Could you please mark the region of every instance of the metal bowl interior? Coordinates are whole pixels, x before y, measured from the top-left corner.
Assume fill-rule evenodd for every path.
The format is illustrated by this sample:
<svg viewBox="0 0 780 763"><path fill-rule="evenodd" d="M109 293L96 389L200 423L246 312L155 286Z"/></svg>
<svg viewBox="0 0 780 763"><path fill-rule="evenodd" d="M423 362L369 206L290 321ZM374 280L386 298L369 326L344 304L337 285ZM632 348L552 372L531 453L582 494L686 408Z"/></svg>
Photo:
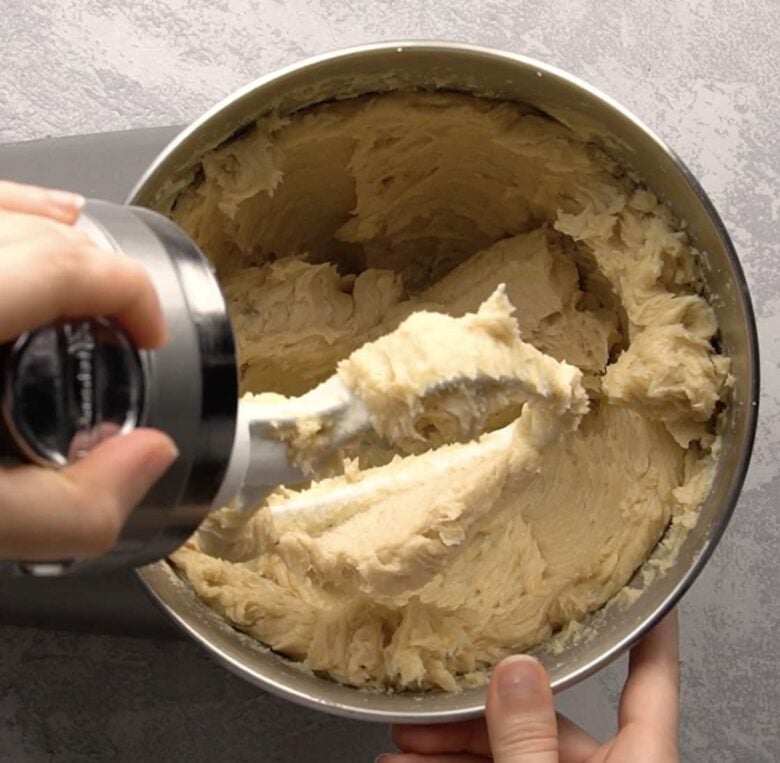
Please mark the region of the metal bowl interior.
<svg viewBox="0 0 780 763"><path fill-rule="evenodd" d="M700 519L683 543L670 570L650 582L628 606L607 606L592 616L595 635L555 655L543 646L534 652L549 670L554 690L564 689L597 671L625 651L671 609L701 571L725 529L738 498L750 456L756 423L759 379L756 331L750 299L738 258L717 213L689 171L659 139L615 102L564 72L523 57L459 44L435 43L392 43L363 47L318 57L258 80L216 106L170 144L134 189L128 202L165 210L172 189L190 174L204 152L226 140L254 119L273 110L286 114L322 101L405 88L444 89L523 102L562 122L577 133L598 142L636 174L683 219L703 256L706 282L720 324L722 349L732 358L733 397L724 416L722 451L712 490L701 509ZM356 690L311 674L234 630L201 602L165 561L140 570L141 579L166 612L229 669L259 686L291 700L335 714L385 722L442 722L474 717L484 711L485 689L472 689L457 693L378 693Z"/></svg>

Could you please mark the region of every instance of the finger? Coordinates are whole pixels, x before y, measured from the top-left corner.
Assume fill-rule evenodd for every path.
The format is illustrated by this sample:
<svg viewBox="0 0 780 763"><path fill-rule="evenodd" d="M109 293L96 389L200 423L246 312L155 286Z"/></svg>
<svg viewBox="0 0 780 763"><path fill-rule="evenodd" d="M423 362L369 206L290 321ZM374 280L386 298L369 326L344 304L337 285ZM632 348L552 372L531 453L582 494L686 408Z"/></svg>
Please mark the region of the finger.
<svg viewBox="0 0 780 763"><path fill-rule="evenodd" d="M33 561L97 555L111 547L132 508L171 465L177 455L176 447L166 435L153 430L137 430L126 435L115 437L102 443L81 460L62 470L25 466L0 470L0 557Z"/></svg>
<svg viewBox="0 0 780 763"><path fill-rule="evenodd" d="M677 612L673 611L646 636L639 643L631 652L629 663L629 674L621 698L619 710L619 724L621 728L632 722L652 727L658 735L676 739L678 731L679 697L679 657Z"/></svg>
<svg viewBox="0 0 780 763"><path fill-rule="evenodd" d="M97 316L113 317L125 328L139 346L155 348L166 340L166 327L157 295L147 272L141 264L122 254L102 251L85 238L74 236L61 238L44 236L0 248L0 342L12 339L24 332L49 323L59 318Z"/></svg>
<svg viewBox="0 0 780 763"><path fill-rule="evenodd" d="M490 755L490 748L486 724L484 718L448 724L414 725L395 725L391 732L394 743L402 752L417 753L425 755L463 752L486 756Z"/></svg>
<svg viewBox="0 0 780 763"><path fill-rule="evenodd" d="M579 726L563 715L558 714L557 719L559 754L559 763L582 763L590 758L600 747L599 743Z"/></svg>
<svg viewBox="0 0 780 763"><path fill-rule="evenodd" d="M466 753L456 754L436 754L432 756L409 753L403 753L401 754L384 754L375 759L375 763L491 763L491 759L487 757L474 755Z"/></svg>
<svg viewBox="0 0 780 763"><path fill-rule="evenodd" d="M71 224L77 219L85 201L82 196L68 192L0 180L0 209L8 211L43 216L62 223Z"/></svg>
<svg viewBox="0 0 780 763"><path fill-rule="evenodd" d="M486 712L487 724L494 763L558 763L558 749L556 716L549 681L546 672L539 662L530 656L520 655L504 659L495 669L489 689Z"/></svg>
<svg viewBox="0 0 780 763"><path fill-rule="evenodd" d="M429 755L456 752L465 752L485 756L491 755L487 730L484 718L450 724L416 725L394 725L391 731L393 741L402 752ZM560 763L580 763L592 755L600 746L598 741L569 719L559 714L557 718Z"/></svg>

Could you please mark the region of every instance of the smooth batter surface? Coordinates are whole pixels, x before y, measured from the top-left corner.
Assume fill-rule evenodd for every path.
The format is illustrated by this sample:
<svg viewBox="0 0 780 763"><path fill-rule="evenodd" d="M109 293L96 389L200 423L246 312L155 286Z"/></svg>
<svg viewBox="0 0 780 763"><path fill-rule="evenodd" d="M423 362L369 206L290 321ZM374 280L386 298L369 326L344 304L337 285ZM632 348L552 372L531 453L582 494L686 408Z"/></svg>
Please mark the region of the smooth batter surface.
<svg viewBox="0 0 780 763"><path fill-rule="evenodd" d="M531 403L488 420L488 432L475 442L445 446L452 457L449 468L431 469L431 451L401 458L379 442L365 442L339 475L311 486L304 495L323 495L373 481L373 498L354 497L319 515L272 514L265 505L247 522L220 512L173 558L199 595L236 626L312 669L355 686L455 689L484 679L485 670L508 652L528 649L611 599L643 563L672 520L677 531L691 524L709 487L717 443L712 423L728 385L728 361L711 348L717 328L711 309L698 294L696 254L666 208L596 147L578 141L566 128L507 104L454 95L399 94L317 107L287 120L272 118L208 155L170 213L215 260L231 304L239 337L244 390L300 394L333 373L338 363L365 342L386 334L419 308L459 316L475 311L504 282L524 340L551 357L579 367L590 402L577 428L564 427L551 438L530 439L536 414ZM267 501L276 507L296 498L292 491L280 490Z"/></svg>

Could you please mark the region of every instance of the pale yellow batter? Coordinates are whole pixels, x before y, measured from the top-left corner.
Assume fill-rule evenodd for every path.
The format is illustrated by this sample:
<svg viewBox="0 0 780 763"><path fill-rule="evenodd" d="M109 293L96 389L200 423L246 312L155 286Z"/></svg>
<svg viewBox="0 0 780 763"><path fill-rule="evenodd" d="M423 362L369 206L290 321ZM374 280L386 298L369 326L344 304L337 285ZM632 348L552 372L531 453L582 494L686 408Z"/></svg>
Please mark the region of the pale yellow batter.
<svg viewBox="0 0 780 763"><path fill-rule="evenodd" d="M313 484L302 497L344 495L322 515L271 512L301 496L281 489L245 524L224 510L173 557L199 595L236 626L316 671L356 686L453 689L484 679L484 671L509 652L527 649L609 601L641 566L672 519L678 527L690 526L708 490L717 444L712 422L728 385L728 361L711 348L717 328L712 311L698 294L697 257L667 209L595 146L581 142L559 124L525 113L516 105L455 95L397 94L320 106L288 119L270 118L208 155L168 211L213 257L231 305L239 338L244 390L299 394L326 378L363 343L388 333L418 309L458 316L476 312L502 282L525 341L552 358L578 367L590 401L566 414L532 402L490 413L482 438L400 458L379 441L366 441L345 462L343 474ZM353 371L364 380L375 376L374 360Z"/></svg>

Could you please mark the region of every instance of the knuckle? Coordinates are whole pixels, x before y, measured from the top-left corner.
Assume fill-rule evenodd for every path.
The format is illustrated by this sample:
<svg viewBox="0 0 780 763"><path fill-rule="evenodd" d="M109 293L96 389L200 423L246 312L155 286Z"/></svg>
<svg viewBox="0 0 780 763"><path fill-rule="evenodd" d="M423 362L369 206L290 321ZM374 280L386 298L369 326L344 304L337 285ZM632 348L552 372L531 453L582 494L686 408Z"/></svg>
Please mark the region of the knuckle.
<svg viewBox="0 0 780 763"><path fill-rule="evenodd" d="M50 221L61 233L64 239L68 244L70 248L84 256L93 255L96 249L95 245L90 237L84 232L72 226L61 223Z"/></svg>
<svg viewBox="0 0 780 763"><path fill-rule="evenodd" d="M140 262L136 261L125 255L121 255L116 261L117 267L122 269L127 279L129 286L136 291L141 291L151 284L147 271Z"/></svg>
<svg viewBox="0 0 780 763"><path fill-rule="evenodd" d="M33 187L7 180L0 180L0 203L12 204L16 202L21 198L25 198L35 191Z"/></svg>
<svg viewBox="0 0 780 763"><path fill-rule="evenodd" d="M121 279L122 283L134 285L139 281L143 273L138 262L119 252L102 249L92 244L91 249L95 270L107 277Z"/></svg>
<svg viewBox="0 0 780 763"><path fill-rule="evenodd" d="M82 234L63 232L59 232L60 246L54 246L46 252L47 263L49 268L57 279L70 283L87 275L93 267L93 255L88 241Z"/></svg>
<svg viewBox="0 0 780 763"><path fill-rule="evenodd" d="M141 263L122 254L115 262L117 276L121 275L121 282L123 286L124 301L128 304L136 304L140 302L147 302L156 299L151 277L146 269Z"/></svg>
<svg viewBox="0 0 780 763"><path fill-rule="evenodd" d="M61 242L68 242L72 240L75 233L78 233L72 227L46 217L40 216L25 215L23 218L32 231L36 232L40 235L45 235Z"/></svg>
<svg viewBox="0 0 780 763"><path fill-rule="evenodd" d="M47 218L41 217L35 217L14 211L7 212L18 236L34 241L38 241L50 248L61 247L62 237L60 228L65 229L65 227Z"/></svg>
<svg viewBox="0 0 780 763"><path fill-rule="evenodd" d="M78 521L75 535L72 539L73 546L72 553L77 556L96 556L106 552L114 545L122 528L122 510L117 498L109 494L90 490L88 485L68 474L67 470L60 473L65 479L58 481L61 494L66 503L75 508L78 513Z"/></svg>
<svg viewBox="0 0 780 763"><path fill-rule="evenodd" d="M148 287L149 281L145 270L141 264L124 255L117 255L106 257L101 266L106 268L105 275L112 280L116 287L116 301L115 310L124 309L136 303L142 296Z"/></svg>
<svg viewBox="0 0 780 763"><path fill-rule="evenodd" d="M498 741L498 745L503 751L517 754L522 753L528 755L538 755L557 752L558 748L557 729L553 727L547 722L540 719L532 719L515 719L504 731Z"/></svg>
<svg viewBox="0 0 780 763"><path fill-rule="evenodd" d="M107 499L92 504L92 508L85 512L85 521L83 526L82 551L85 555L97 555L107 552L115 543L122 528L122 524L119 518L119 511L113 500Z"/></svg>

